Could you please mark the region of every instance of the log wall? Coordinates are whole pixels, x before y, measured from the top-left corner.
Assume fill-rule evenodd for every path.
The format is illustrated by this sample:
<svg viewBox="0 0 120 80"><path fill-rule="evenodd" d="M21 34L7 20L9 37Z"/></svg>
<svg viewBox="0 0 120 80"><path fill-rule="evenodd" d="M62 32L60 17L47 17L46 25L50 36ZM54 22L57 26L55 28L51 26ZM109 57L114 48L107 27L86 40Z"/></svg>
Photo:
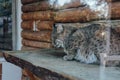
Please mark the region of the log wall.
<svg viewBox="0 0 120 80"><path fill-rule="evenodd" d="M104 18L106 17L99 17L98 14L100 12L95 12L89 9L89 7L84 4L81 3L80 0L72 0L71 2L67 3L66 3L62 6L58 6L55 1L53 5L52 3L51 5L50 0L21 0L22 4L22 17L21 17L23 21L22 20L21 27L23 30L21 34L23 39L23 44L24 48L31 47L33 47L33 50L35 47L40 48L41 48L41 43L50 45L45 47L43 48L49 48L51 47L50 44L52 42L51 39L51 33L53 28L51 27L56 23L71 23L69 24L78 23L89 23L93 21L102 20L106 19ZM120 1L118 0L105 0L110 3L111 1L111 9L110 18L113 20L120 20ZM40 41L40 45L35 46L34 43L30 44L25 44L27 43L26 40L29 42L31 42L31 41L39 44ZM115 30L118 32L120 31L119 29L118 29Z"/></svg>
<svg viewBox="0 0 120 80"><path fill-rule="evenodd" d="M50 7L52 7L49 2L49 0L21 0L22 4L23 4L22 7L22 18L21 16L22 20L21 27L23 30L21 33L21 35L22 39L23 37L22 42L23 45L21 49L24 50L31 50L43 48L52 48L51 39L51 37L52 27L54 23L53 18L54 12L50 9L53 9Z"/></svg>

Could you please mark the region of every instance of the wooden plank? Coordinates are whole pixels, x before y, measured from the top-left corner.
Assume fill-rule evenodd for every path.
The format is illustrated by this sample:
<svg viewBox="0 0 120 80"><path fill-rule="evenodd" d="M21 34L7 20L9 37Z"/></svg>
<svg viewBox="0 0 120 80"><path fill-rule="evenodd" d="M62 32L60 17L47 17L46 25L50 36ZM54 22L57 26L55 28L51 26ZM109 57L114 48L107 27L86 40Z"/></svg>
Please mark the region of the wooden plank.
<svg viewBox="0 0 120 80"><path fill-rule="evenodd" d="M41 11L50 10L51 9L51 5L50 5L49 1L40 1L38 2L25 5L22 6L22 11L24 12L28 12Z"/></svg>
<svg viewBox="0 0 120 80"><path fill-rule="evenodd" d="M51 31L39 31L41 32L35 31L37 32L33 31L22 31L21 36L22 34L22 38L36 41L40 41L47 42L51 42Z"/></svg>
<svg viewBox="0 0 120 80"><path fill-rule="evenodd" d="M22 40L22 44L25 46L36 48L52 48L52 44L50 43L44 42L34 41L23 39Z"/></svg>
<svg viewBox="0 0 120 80"><path fill-rule="evenodd" d="M53 19L53 12L49 11L37 11L39 12L35 12L23 13L22 16L22 20L25 20L23 21L28 20L35 20L48 21Z"/></svg>

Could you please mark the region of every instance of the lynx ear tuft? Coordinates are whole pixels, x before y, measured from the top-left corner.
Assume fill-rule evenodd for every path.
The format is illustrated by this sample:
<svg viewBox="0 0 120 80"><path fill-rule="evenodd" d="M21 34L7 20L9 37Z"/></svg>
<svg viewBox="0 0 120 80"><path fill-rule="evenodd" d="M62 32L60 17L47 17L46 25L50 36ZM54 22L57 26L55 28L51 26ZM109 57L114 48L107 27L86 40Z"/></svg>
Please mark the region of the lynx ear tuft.
<svg viewBox="0 0 120 80"><path fill-rule="evenodd" d="M60 24L58 24L57 27L57 32L58 34L63 32L63 26Z"/></svg>

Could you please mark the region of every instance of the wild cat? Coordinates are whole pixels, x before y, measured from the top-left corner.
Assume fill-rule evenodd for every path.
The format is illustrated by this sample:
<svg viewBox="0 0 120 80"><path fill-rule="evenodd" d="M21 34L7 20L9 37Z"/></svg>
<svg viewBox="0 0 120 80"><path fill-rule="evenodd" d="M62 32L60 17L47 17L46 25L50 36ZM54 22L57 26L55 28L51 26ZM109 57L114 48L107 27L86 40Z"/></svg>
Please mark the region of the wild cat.
<svg viewBox="0 0 120 80"><path fill-rule="evenodd" d="M83 27L79 28L74 26L70 27L72 26L66 25L56 24L54 27L53 34L52 32L52 37L53 45L57 47L60 47L64 49L64 51L67 55L63 56L64 60L72 60L74 59L84 63L99 63L100 61L100 54L102 53L106 53L106 49L107 41L106 37L107 35L106 33L107 29L106 27L100 24L93 24L87 25ZM115 55L113 54L119 55L120 53L120 33L117 33L113 27L111 27L110 30L111 30L110 37L110 48L109 55Z"/></svg>

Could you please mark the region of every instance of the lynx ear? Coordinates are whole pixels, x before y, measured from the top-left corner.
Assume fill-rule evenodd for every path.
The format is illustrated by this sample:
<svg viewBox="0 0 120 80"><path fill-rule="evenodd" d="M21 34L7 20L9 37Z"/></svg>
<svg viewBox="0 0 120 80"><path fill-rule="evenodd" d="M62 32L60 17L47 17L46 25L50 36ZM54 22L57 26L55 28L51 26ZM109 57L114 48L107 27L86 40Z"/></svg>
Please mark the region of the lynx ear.
<svg viewBox="0 0 120 80"><path fill-rule="evenodd" d="M63 32L64 29L62 25L61 24L57 24L57 32L58 34Z"/></svg>

